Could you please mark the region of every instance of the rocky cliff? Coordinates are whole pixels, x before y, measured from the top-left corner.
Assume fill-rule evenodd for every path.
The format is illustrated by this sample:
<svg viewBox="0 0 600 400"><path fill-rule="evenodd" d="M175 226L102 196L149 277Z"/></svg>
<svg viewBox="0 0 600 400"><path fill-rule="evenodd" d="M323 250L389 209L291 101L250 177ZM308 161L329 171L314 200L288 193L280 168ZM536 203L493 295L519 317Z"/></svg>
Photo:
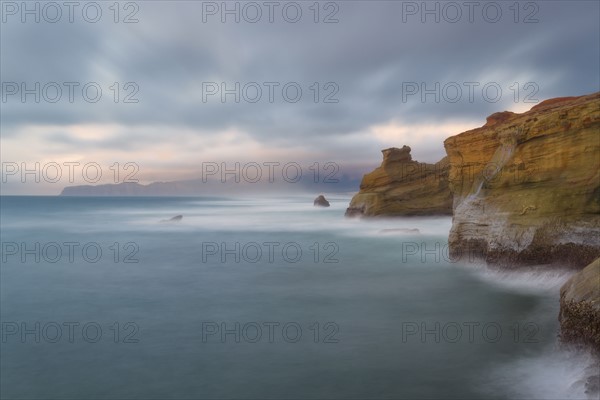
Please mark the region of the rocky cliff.
<svg viewBox="0 0 600 400"><path fill-rule="evenodd" d="M412 160L410 147L405 146L401 149L393 148L382 150L383 160L382 165L363 177L359 193L352 198L350 205L346 212L346 216L402 216L452 214L452 195L448 185L449 165L447 157L435 164L420 163Z"/></svg>
<svg viewBox="0 0 600 400"><path fill-rule="evenodd" d="M449 181L454 197L454 211L453 224L449 237L450 252L455 257L476 253L491 263L509 265L561 262L581 267L587 265L600 255L600 92L587 96L552 99L541 103L523 114L504 112L491 115L484 126L449 138L444 143L450 164Z"/></svg>
<svg viewBox="0 0 600 400"><path fill-rule="evenodd" d="M562 286L560 294L560 312L559 319L561 326L561 339L566 341L582 342L593 346L600 355L600 258L599 258L575 275Z"/></svg>

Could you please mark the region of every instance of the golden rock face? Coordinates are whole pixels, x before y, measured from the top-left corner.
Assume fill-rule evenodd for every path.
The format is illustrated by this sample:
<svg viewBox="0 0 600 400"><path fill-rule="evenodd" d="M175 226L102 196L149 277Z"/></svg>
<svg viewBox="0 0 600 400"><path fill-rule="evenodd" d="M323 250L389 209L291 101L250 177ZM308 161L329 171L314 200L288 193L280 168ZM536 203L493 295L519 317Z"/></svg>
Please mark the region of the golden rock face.
<svg viewBox="0 0 600 400"><path fill-rule="evenodd" d="M436 164L420 163L412 160L410 147L404 145L401 149L393 148L382 150L383 160L382 165L363 177L359 193L352 198L350 205L346 212L346 216L399 216L447 214L452 215L452 196L448 184L449 165L446 157Z"/></svg>
<svg viewBox="0 0 600 400"><path fill-rule="evenodd" d="M484 126L449 138L444 142L450 165L449 186L454 196L453 224L449 238L450 251L455 257L476 253L492 263L504 263L508 265L559 262L584 267L600 255L600 92L587 96L552 99L541 103L524 114L516 114L507 112L492 114Z"/></svg>

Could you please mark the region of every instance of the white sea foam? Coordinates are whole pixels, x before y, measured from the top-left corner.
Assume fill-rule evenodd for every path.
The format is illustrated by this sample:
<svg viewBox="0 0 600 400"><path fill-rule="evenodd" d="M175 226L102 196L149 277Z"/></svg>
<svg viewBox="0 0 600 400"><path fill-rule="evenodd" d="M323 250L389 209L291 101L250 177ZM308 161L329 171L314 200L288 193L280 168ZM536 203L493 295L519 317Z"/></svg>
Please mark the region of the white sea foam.
<svg viewBox="0 0 600 400"><path fill-rule="evenodd" d="M553 293L558 297L558 292L560 288L574 273L573 269L561 268L556 266L542 265L527 267L523 267L516 270L507 270L491 268L482 263L476 264L469 264L465 267L473 269L476 276L492 285L514 291L532 293L548 294Z"/></svg>
<svg viewBox="0 0 600 400"><path fill-rule="evenodd" d="M294 232L321 231L347 236L363 237L392 236L381 231L399 229L418 229L420 234L447 236L451 225L451 217L433 217L421 218L417 217L385 219L367 219L345 218L344 213L350 199L343 197L329 197L331 207L325 208L314 207L311 198L306 197L287 199L250 198L222 201L218 200L210 201L191 201L181 203L178 208L171 207L152 210L120 209L115 216L126 218L130 225L142 230L175 230L192 231L215 230L267 232L271 231ZM175 215L183 215L183 220L176 224L157 224L157 220L170 218Z"/></svg>
<svg viewBox="0 0 600 400"><path fill-rule="evenodd" d="M495 390L500 390L504 393L508 392L511 398L544 399L558 399L562 400L571 399L598 399L598 393L590 393L585 381L594 381L600 373L600 368L597 359L588 351L566 348L551 348L541 354L531 357L523 357L494 367L489 374L490 387Z"/></svg>
<svg viewBox="0 0 600 400"><path fill-rule="evenodd" d="M540 354L533 356L524 356L496 366L489 373L490 388L504 393L509 392L510 398L537 399L599 399L598 393L593 394L587 393L586 381L596 379L600 372L598 360L588 351L560 344L556 331L556 342ZM476 277L497 288L522 294L547 297L532 314L532 318L541 315L558 315L559 293L561 286L574 274L574 270L545 265L541 265L507 271L487 267L484 263L465 265L472 270Z"/></svg>

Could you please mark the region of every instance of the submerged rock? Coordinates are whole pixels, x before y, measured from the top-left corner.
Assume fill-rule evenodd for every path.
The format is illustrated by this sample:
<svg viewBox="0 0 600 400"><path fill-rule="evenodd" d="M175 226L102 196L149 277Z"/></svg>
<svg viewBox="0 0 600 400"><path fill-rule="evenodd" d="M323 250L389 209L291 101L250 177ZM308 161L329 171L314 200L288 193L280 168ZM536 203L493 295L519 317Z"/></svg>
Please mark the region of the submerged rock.
<svg viewBox="0 0 600 400"><path fill-rule="evenodd" d="M600 375L594 375L587 378L585 386L586 390L585 391L586 394L593 397L598 398L600 393Z"/></svg>
<svg viewBox="0 0 600 400"><path fill-rule="evenodd" d="M492 264L508 266L542 264L557 262L581 268L600 256L600 175L599 168L600 142L598 133L600 128L600 92L587 96L551 99L543 102L522 114L507 112L492 114L484 126L446 139L444 143L450 166L449 182L453 195L453 223L449 238L450 252L453 257L475 255Z"/></svg>
<svg viewBox="0 0 600 400"><path fill-rule="evenodd" d="M162 220L159 222L163 223L178 222L180 222L182 220L183 216L182 215L178 215L166 220Z"/></svg>
<svg viewBox="0 0 600 400"><path fill-rule="evenodd" d="M386 234L420 234L420 233L419 229L413 228L395 228L393 229L383 229L379 231L379 233Z"/></svg>
<svg viewBox="0 0 600 400"><path fill-rule="evenodd" d="M350 217L357 216L407 216L430 215L452 215L452 196L448 183L448 176L450 167L446 158L435 164L420 163L412 160L410 147L404 146L400 148L391 148L382 150L383 160L382 165L363 177L358 194L353 197L345 215Z"/></svg>
<svg viewBox="0 0 600 400"><path fill-rule="evenodd" d="M559 319L561 327L561 339L568 342L581 342L590 345L600 354L600 257L593 262L566 282L562 287L560 293L560 310Z"/></svg>
<svg viewBox="0 0 600 400"><path fill-rule="evenodd" d="M319 195L314 201L313 204L314 206L329 207L330 205L330 204L323 195Z"/></svg>

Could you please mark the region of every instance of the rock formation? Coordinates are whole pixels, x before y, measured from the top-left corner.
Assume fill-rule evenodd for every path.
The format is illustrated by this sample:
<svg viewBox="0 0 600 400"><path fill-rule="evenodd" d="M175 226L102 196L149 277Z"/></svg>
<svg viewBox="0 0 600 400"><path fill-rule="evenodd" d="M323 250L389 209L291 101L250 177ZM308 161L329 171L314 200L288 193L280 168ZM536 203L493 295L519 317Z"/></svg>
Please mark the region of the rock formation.
<svg viewBox="0 0 600 400"><path fill-rule="evenodd" d="M330 205L330 204L323 195L319 195L314 201L313 204L314 206L329 207Z"/></svg>
<svg viewBox="0 0 600 400"><path fill-rule="evenodd" d="M163 223L171 223L178 222L182 221L183 216L181 215L177 215L169 219L164 219L159 222Z"/></svg>
<svg viewBox="0 0 600 400"><path fill-rule="evenodd" d="M565 341L574 342L580 342L591 345L600 355L600 257L593 262L566 282L561 289L560 296L560 312L559 319L561 327L561 339Z"/></svg>
<svg viewBox="0 0 600 400"><path fill-rule="evenodd" d="M392 229L383 229L379 231L379 233L384 234L412 234L412 235L416 234L420 234L420 230L415 228L394 228Z"/></svg>
<svg viewBox="0 0 600 400"><path fill-rule="evenodd" d="M412 160L410 147L404 145L401 149L393 148L382 150L383 160L382 165L363 177L359 193L354 196L346 212L346 216L405 216L445 214L449 216L452 212L452 196L448 184L449 164L446 157L436 164L420 163Z"/></svg>
<svg viewBox="0 0 600 400"><path fill-rule="evenodd" d="M509 265L560 262L580 267L587 265L600 255L600 92L587 96L552 99L541 103L523 114L504 112L491 115L484 126L449 138L444 143L449 158L450 170L449 181L454 197L454 218L449 240L451 254L455 257L475 253L491 263Z"/></svg>

